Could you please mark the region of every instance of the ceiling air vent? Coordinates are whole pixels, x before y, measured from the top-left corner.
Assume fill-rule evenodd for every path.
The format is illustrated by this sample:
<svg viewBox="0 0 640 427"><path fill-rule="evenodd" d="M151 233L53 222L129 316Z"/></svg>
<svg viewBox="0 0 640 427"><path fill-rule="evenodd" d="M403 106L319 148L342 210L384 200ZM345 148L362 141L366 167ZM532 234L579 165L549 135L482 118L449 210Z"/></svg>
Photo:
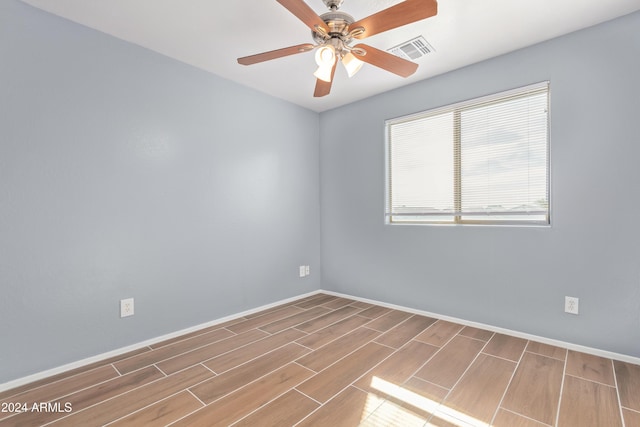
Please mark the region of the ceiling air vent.
<svg viewBox="0 0 640 427"><path fill-rule="evenodd" d="M387 50L387 51L395 55L408 60L416 60L426 55L435 51L433 47L429 44L423 36L419 36L415 38Z"/></svg>

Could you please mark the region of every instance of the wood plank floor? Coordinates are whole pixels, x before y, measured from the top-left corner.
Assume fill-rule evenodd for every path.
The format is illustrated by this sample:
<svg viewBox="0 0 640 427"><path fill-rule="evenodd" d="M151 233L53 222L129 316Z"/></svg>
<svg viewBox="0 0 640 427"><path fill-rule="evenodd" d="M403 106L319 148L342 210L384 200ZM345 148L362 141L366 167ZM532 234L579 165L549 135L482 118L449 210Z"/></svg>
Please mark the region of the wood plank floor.
<svg viewBox="0 0 640 427"><path fill-rule="evenodd" d="M0 393L0 426L280 426L330 426L545 427L640 427L640 366L621 362L335 296L318 294L189 334L28 385Z"/></svg>

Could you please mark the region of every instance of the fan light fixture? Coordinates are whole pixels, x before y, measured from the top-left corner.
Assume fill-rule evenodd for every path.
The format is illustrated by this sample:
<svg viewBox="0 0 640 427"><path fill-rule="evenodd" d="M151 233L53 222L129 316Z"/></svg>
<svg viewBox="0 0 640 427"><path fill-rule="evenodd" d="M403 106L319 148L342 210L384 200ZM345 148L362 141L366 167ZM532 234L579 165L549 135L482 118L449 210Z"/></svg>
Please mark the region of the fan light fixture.
<svg viewBox="0 0 640 427"><path fill-rule="evenodd" d="M315 58L317 64L321 67L332 67L336 59L336 55L334 47L330 45L326 45L321 47L316 51Z"/></svg>
<svg viewBox="0 0 640 427"><path fill-rule="evenodd" d="M319 47L316 52L315 57L318 68L314 73L315 77L326 82L331 82L332 76L331 76L333 68L337 60L341 61L345 68L349 77L351 77L357 73L362 67L364 62L360 60L352 53L352 49L348 48L344 43L337 42L338 48L335 47L331 44L326 44Z"/></svg>
<svg viewBox="0 0 640 427"><path fill-rule="evenodd" d="M347 71L349 78L356 74L363 66L364 62L355 57L350 51L342 58L342 62L344 66Z"/></svg>
<svg viewBox="0 0 640 427"><path fill-rule="evenodd" d="M317 49L315 56L316 63L318 64L318 69L314 73L315 77L326 82L330 82L332 77L331 75L333 67L336 61L336 55L335 48L331 45L325 45Z"/></svg>

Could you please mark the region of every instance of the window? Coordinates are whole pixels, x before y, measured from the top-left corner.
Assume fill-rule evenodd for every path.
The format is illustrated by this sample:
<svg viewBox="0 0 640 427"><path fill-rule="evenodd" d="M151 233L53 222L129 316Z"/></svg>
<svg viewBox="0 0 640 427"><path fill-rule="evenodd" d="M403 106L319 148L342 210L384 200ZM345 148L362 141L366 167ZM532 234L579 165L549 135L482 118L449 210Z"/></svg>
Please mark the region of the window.
<svg viewBox="0 0 640 427"><path fill-rule="evenodd" d="M386 222L391 223L507 224L549 224L548 118L549 114L549 83L545 82L420 113L386 121L387 143Z"/></svg>

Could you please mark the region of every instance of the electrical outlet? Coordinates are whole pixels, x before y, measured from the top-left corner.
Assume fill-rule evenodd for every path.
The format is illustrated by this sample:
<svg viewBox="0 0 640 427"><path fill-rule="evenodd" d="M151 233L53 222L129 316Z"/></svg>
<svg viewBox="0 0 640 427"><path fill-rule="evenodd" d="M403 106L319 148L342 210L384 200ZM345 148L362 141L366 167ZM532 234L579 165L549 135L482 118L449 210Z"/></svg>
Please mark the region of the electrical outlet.
<svg viewBox="0 0 640 427"><path fill-rule="evenodd" d="M306 265L308 266L305 266L305 274L306 276L310 275L310 266Z"/></svg>
<svg viewBox="0 0 640 427"><path fill-rule="evenodd" d="M575 297L573 297L565 296L565 311L566 313L575 314L575 315L579 314L579 298Z"/></svg>
<svg viewBox="0 0 640 427"><path fill-rule="evenodd" d="M120 300L120 317L122 318L135 315L134 314L134 300L133 298L130 298L126 299Z"/></svg>

